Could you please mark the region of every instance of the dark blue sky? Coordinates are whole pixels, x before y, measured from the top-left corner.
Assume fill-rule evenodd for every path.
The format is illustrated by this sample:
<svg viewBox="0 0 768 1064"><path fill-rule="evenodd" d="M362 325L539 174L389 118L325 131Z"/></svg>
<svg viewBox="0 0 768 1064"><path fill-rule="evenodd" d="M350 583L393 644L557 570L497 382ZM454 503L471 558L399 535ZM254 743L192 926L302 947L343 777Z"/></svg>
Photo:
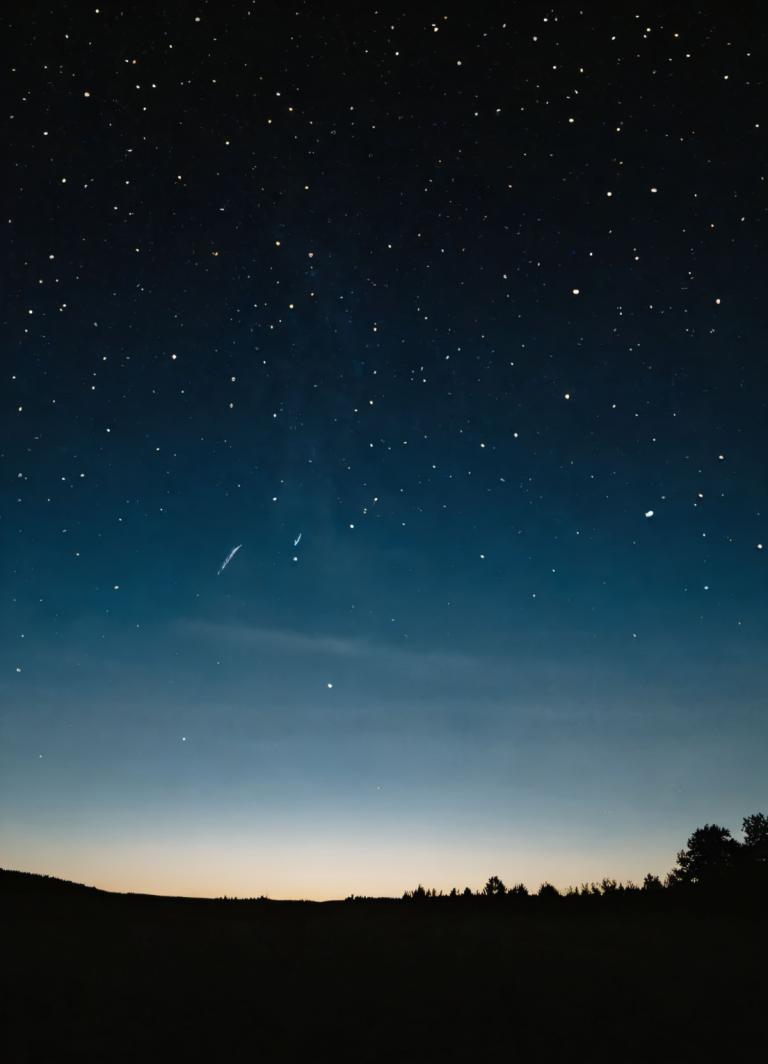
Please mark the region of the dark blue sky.
<svg viewBox="0 0 768 1064"><path fill-rule="evenodd" d="M745 13L705 15L672 4L640 16L525 5L508 22L493 8L457 17L364 9L349 18L308 5L166 4L160 8L29 4L12 18L6 142L10 163L3 287L2 592L0 802L4 864L118 888L183 893L326 897L481 883L491 873L534 885L667 871L689 831L706 820L737 824L766 803L766 375L764 35Z"/></svg>

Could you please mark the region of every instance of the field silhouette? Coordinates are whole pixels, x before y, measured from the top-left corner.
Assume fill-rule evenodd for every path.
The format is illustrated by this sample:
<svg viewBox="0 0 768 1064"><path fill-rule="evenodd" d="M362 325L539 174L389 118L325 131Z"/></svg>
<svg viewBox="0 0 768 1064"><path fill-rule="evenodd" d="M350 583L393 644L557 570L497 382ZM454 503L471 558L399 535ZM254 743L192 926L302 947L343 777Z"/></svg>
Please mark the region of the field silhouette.
<svg viewBox="0 0 768 1064"><path fill-rule="evenodd" d="M637 888L609 880L565 893L546 887L533 895L491 876L482 890L443 893L419 886L400 899L351 898L336 902L284 902L265 899L190 899L111 893L43 876L2 870L4 1060L18 1062L60 1061L261 1060L449 1061L494 1059L644 1061L755 1060L755 1047L765 1046L766 930L765 818L757 815L741 844L715 824L693 833L665 884L651 875Z"/></svg>

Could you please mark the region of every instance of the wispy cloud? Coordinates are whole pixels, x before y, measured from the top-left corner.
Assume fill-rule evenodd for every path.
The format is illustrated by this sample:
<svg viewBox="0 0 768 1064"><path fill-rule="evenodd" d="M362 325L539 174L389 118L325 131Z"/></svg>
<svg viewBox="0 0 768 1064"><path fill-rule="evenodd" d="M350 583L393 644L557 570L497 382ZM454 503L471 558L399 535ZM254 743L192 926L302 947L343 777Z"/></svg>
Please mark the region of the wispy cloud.
<svg viewBox="0 0 768 1064"><path fill-rule="evenodd" d="M184 623L185 634L207 643L259 656L265 662L292 659L296 670L323 665L342 668L357 677L376 681L378 687L420 697L429 692L449 701L459 700L476 704L481 700L521 699L540 705L574 703L596 697L605 704L607 686L616 691L627 683L617 673L608 678L597 662L556 656L537 657L524 649L511 649L507 656L455 653L448 650L396 646L383 641L235 624L196 622Z"/></svg>
<svg viewBox="0 0 768 1064"><path fill-rule="evenodd" d="M321 635L290 630L263 628L254 626L200 622L185 622L183 626L187 634L213 641L262 651L266 653L343 660L366 661L410 671L423 669L432 672L436 670L467 671L486 670L490 667L497 668L502 664L494 659L442 651L400 648L391 644L359 638Z"/></svg>
<svg viewBox="0 0 768 1064"><path fill-rule="evenodd" d="M282 682L292 670L299 677L303 669L345 672L350 680L345 689L359 694L373 690L396 705L435 704L477 714L480 710L529 715L541 720L605 720L613 725L630 718L646 722L654 716L666 721L671 709L675 720L699 721L722 712L723 684L729 688L736 677L736 663L718 662L708 689L702 690L702 668L692 669L684 662L648 661L656 666L644 672L613 659L607 660L597 648L590 656L554 646L538 654L525 644L511 645L508 654L470 654L419 647L400 647L384 641L238 624L184 621L181 629L185 637L259 658L266 668L272 660L279 667ZM760 703L761 690L742 690L739 706L741 716L752 716L752 708Z"/></svg>

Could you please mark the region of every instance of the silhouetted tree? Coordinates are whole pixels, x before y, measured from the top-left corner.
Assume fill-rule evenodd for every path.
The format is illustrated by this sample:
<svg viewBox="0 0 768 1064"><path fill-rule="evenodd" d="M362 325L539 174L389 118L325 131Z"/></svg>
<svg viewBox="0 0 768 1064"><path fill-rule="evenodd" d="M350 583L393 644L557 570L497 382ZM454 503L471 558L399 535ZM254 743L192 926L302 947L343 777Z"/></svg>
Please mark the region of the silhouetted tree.
<svg viewBox="0 0 768 1064"><path fill-rule="evenodd" d="M508 893L509 896L522 897L527 897L529 894L527 887L523 883L519 883L509 888Z"/></svg>
<svg viewBox="0 0 768 1064"><path fill-rule="evenodd" d="M744 835L744 841L743 846L746 856L750 863L756 863L761 866L768 867L768 816L762 813L757 813L748 816L743 819L742 827Z"/></svg>
<svg viewBox="0 0 768 1064"><path fill-rule="evenodd" d="M543 882L538 891L538 897L543 899L550 900L560 897L560 893L556 887L548 882Z"/></svg>
<svg viewBox="0 0 768 1064"><path fill-rule="evenodd" d="M703 885L712 886L720 884L734 870L739 854L739 843L732 838L730 830L715 824L707 824L703 827L696 829L689 838L686 849L679 852L677 856L677 864L670 876L670 880L673 885Z"/></svg>
<svg viewBox="0 0 768 1064"><path fill-rule="evenodd" d="M486 883L482 893L486 896L502 896L506 894L506 887L498 876L491 876Z"/></svg>
<svg viewBox="0 0 768 1064"><path fill-rule="evenodd" d="M659 891L664 889L664 888L659 876L649 873L644 877L643 884L643 890L650 892Z"/></svg>

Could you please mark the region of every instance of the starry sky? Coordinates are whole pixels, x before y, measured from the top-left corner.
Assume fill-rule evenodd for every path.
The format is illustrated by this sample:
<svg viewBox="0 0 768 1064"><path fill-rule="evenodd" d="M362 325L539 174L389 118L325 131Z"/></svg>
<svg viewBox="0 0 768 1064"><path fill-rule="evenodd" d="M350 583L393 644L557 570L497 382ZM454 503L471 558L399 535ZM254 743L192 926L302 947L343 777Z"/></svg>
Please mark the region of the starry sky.
<svg viewBox="0 0 768 1064"><path fill-rule="evenodd" d="M482 884L490 873L534 886L666 872L691 829L710 820L732 826L766 804L767 456L765 266L765 37L752 4L710 13L671 3L606 16L601 5L480 5L453 17L430 5L338 13L312 3L41 4L31 0L9 16L5 101L6 188L3 275L0 724L0 839L3 864L123 890L321 898Z"/></svg>

